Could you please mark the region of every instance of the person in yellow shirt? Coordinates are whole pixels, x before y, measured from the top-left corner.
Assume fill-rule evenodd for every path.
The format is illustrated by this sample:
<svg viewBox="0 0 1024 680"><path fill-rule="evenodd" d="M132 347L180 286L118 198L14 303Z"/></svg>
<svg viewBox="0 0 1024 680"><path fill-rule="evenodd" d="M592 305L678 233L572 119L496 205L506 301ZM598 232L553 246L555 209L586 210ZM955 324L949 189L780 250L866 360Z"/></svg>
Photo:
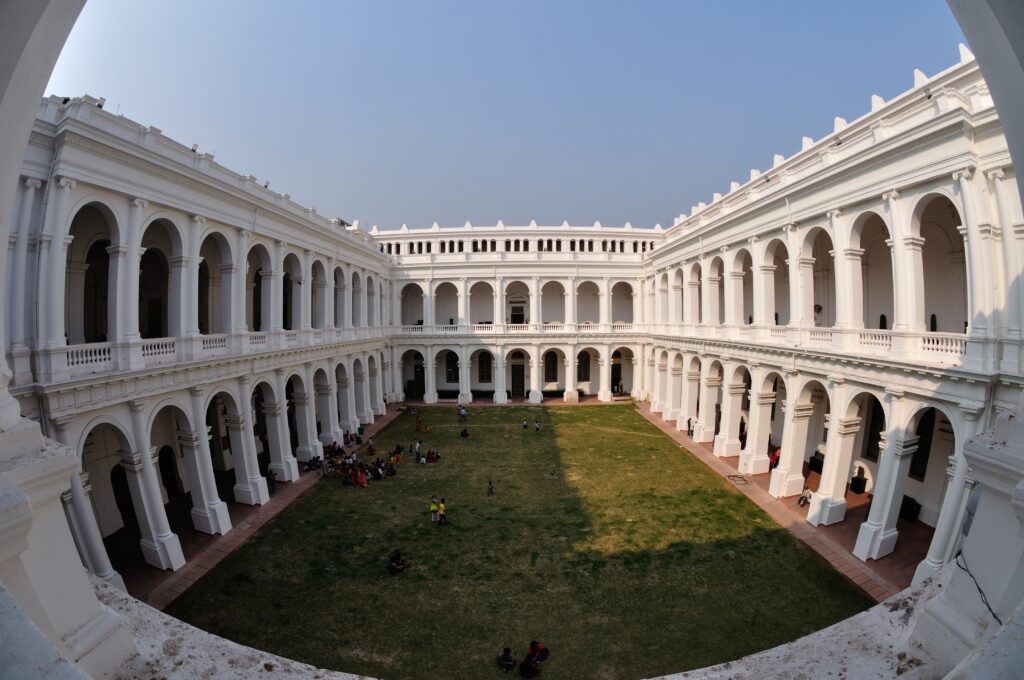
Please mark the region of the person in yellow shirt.
<svg viewBox="0 0 1024 680"><path fill-rule="evenodd" d="M438 526L444 525L448 524L445 501L442 497L438 506Z"/></svg>
<svg viewBox="0 0 1024 680"><path fill-rule="evenodd" d="M430 507L431 520L434 525L437 525L438 521L438 516L439 506L437 496L433 495L430 500Z"/></svg>

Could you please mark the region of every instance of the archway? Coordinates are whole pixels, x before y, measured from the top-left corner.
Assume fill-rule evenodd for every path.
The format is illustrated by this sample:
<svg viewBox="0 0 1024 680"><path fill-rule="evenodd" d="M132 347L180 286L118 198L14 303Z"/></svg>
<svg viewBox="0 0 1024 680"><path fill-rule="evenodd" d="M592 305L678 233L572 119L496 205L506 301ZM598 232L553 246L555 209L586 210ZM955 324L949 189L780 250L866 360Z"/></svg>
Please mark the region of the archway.
<svg viewBox="0 0 1024 680"><path fill-rule="evenodd" d="M688 323L696 325L705 323L705 315L703 295L703 279L701 265L695 262L690 269L690 274L687 283L686 295L687 299L685 307L689 314Z"/></svg>
<svg viewBox="0 0 1024 680"><path fill-rule="evenodd" d="M611 322L614 324L632 324L634 321L634 296L632 286L623 280L614 284L611 288ZM665 318L662 322L668 322L669 318ZM616 383L613 379L613 385Z"/></svg>
<svg viewBox="0 0 1024 680"><path fill-rule="evenodd" d="M297 374L292 374L285 382L285 395L287 406L289 434L289 442L295 457L300 462L306 462L320 453L321 449L316 433L312 386L307 387L303 379Z"/></svg>
<svg viewBox="0 0 1024 680"><path fill-rule="evenodd" d="M505 363L507 372L506 380L509 396L513 399L525 399L532 380L530 373L532 369L528 354L521 349L515 349L508 352Z"/></svg>
<svg viewBox="0 0 1024 680"><path fill-rule="evenodd" d="M779 239L774 239L768 243L765 253L765 261L769 278L766 294L762 297L767 303L765 311L766 323L770 326L786 326L790 324L791 318L791 298L790 294L791 286L789 268L790 255L784 242Z"/></svg>
<svg viewBox="0 0 1024 680"><path fill-rule="evenodd" d="M863 253L852 261L851 299L854 305L851 316L854 321L862 323L866 329L890 330L895 322L894 285L891 248L888 244L891 234L885 222L876 213L868 213L855 220L850 240L853 251L860 249Z"/></svg>
<svg viewBox="0 0 1024 680"><path fill-rule="evenodd" d="M434 290L434 307L435 311L434 318L435 324L439 326L453 326L457 324L459 320L458 299L458 291L453 283L449 282L443 282L436 286Z"/></svg>
<svg viewBox="0 0 1024 680"><path fill-rule="evenodd" d="M203 509L205 504L201 496L193 497L193 492L197 490L195 465L186 465L186 456L193 457L197 455L195 443L189 436L181 437L179 433L193 433L194 429L187 414L177 406L169 405L160 409L152 420L149 439L151 445L158 450L156 465L162 501L171 531L180 536L188 538L192 532L193 524L196 530L203 531L204 527L197 518L193 518L191 512L194 507ZM186 559L194 552L194 542L186 540L181 543Z"/></svg>
<svg viewBox="0 0 1024 680"><path fill-rule="evenodd" d="M442 349L435 354L434 361L434 381L438 399L457 399L460 391L461 366L458 353L448 349Z"/></svg>
<svg viewBox="0 0 1024 680"><path fill-rule="evenodd" d="M215 232L207 235L200 247L200 261L197 286L198 330L201 335L230 333L232 320L233 279L232 275L233 263L230 246L223 235Z"/></svg>
<svg viewBox="0 0 1024 680"><path fill-rule="evenodd" d="M272 330L272 311L273 269L268 251L262 244L255 244L249 250L246 261L246 319L248 329L252 332L267 332Z"/></svg>
<svg viewBox="0 0 1024 680"><path fill-rule="evenodd" d="M566 361L564 352L557 348L552 348L543 352L541 356L541 391L544 397L556 397L560 398L564 396L566 382L565 379Z"/></svg>
<svg viewBox="0 0 1024 680"><path fill-rule="evenodd" d="M756 384L750 383L750 400L747 434L740 456L739 471L744 474L758 475L770 472L778 465L781 456L787 404L787 396L785 380L779 372L770 371Z"/></svg>
<svg viewBox="0 0 1024 680"><path fill-rule="evenodd" d="M180 297L182 285L181 241L176 228L167 220L159 219L149 224L143 233L142 246L145 251L141 259L139 278L139 332L142 339L177 337L181 335ZM172 260L176 262L174 267L169 266Z"/></svg>
<svg viewBox="0 0 1024 680"><path fill-rule="evenodd" d="M752 377L747 367L741 365L729 370L722 388L722 401L720 426L715 438L714 455L727 457L739 455L746 443L751 402L750 395Z"/></svg>
<svg viewBox="0 0 1024 680"><path fill-rule="evenodd" d="M422 326L425 322L425 318L424 297L423 292L419 285L415 283L407 283L401 290L401 321L402 325L418 325Z"/></svg>
<svg viewBox="0 0 1024 680"><path fill-rule="evenodd" d="M717 360L711 360L708 364L702 377L700 403L694 435L694 439L699 442L713 442L720 431L721 419L721 406L724 376L724 368L721 362Z"/></svg>
<svg viewBox="0 0 1024 680"><path fill-rule="evenodd" d="M505 293L505 323L513 325L520 325L530 323L535 320L530 319L531 307L531 294L528 285L521 281L513 281L506 286Z"/></svg>
<svg viewBox="0 0 1024 680"><path fill-rule="evenodd" d="M623 346L616 349L612 352L611 381L613 395L624 396L632 394L634 387L634 366L635 356L631 348Z"/></svg>
<svg viewBox="0 0 1024 680"><path fill-rule="evenodd" d="M595 348L585 347L577 351L575 365L577 390L581 392L584 396L597 395L600 389L600 367L599 362L600 354Z"/></svg>
<svg viewBox="0 0 1024 680"><path fill-rule="evenodd" d="M817 380L809 380L802 386L793 405L794 412L787 415L779 464L772 474L769 493L778 498L800 494L805 487L816 491L826 452L826 440L830 407L829 395L825 386Z"/></svg>
<svg viewBox="0 0 1024 680"><path fill-rule="evenodd" d="M803 255L805 260L801 262L801 274L803 278L803 291L814 291L805 301L804 309L802 310L804 325L820 327L834 327L836 320L836 288L835 269L833 256L834 246L830 234L823 228L811 229L806 238ZM805 267L804 262L809 262Z"/></svg>
<svg viewBox="0 0 1024 680"><path fill-rule="evenodd" d="M313 374L313 401L312 406L314 414L315 429L317 437L322 444L329 445L336 440L333 419L331 415L333 407L331 400L331 391L325 370L317 367Z"/></svg>
<svg viewBox="0 0 1024 680"><path fill-rule="evenodd" d="M352 363L352 367L354 391L354 400L357 417L360 423L369 424L373 422L373 417L369 402L368 378L365 367L359 358L355 358Z"/></svg>
<svg viewBox="0 0 1024 680"><path fill-rule="evenodd" d="M287 330L299 330L302 326L302 291L303 275L300 261L295 254L290 253L284 257L283 270L282 295L282 329Z"/></svg>
<svg viewBox="0 0 1024 680"><path fill-rule="evenodd" d="M115 341L118 310L117 289L117 265L111 263L108 249L120 239L116 223L111 211L101 204L89 204L80 209L72 220L69 235L73 238L67 253L67 270L65 299L65 320L68 345ZM14 323L23 324L26 320L19 320Z"/></svg>
<svg viewBox="0 0 1024 680"><path fill-rule="evenodd" d="M490 283L483 281L478 281L470 287L469 292L470 298L469 303L470 323L474 325L489 325L499 322L494 317L494 289Z"/></svg>
<svg viewBox="0 0 1024 680"><path fill-rule="evenodd" d="M223 502L236 502L248 505L261 505L269 498L264 476L266 469L261 471L258 463L253 425L245 421L234 395L225 391L218 391L208 402L206 413L206 426L210 435L210 453L218 495ZM251 398L246 394L245 399Z"/></svg>
<svg viewBox="0 0 1024 680"><path fill-rule="evenodd" d="M470 386L474 400L482 398L493 398L496 388L494 354L486 349L477 349L470 356Z"/></svg>
<svg viewBox="0 0 1024 680"><path fill-rule="evenodd" d="M540 322L545 325L550 324L554 324L559 325L565 323L565 289L560 281L548 281L541 287L541 317Z"/></svg>
<svg viewBox="0 0 1024 680"><path fill-rule="evenodd" d="M722 258L716 256L710 261L708 284L710 288L708 315L709 322L716 326L724 324L726 316L725 273L725 266Z"/></svg>
<svg viewBox="0 0 1024 680"><path fill-rule="evenodd" d="M319 260L314 260L311 269L311 326L315 329L322 329L326 327L328 304L327 284L326 273L323 263Z"/></svg>
<svg viewBox="0 0 1024 680"><path fill-rule="evenodd" d="M422 400L426 390L426 384L423 354L416 350L411 349L405 351L401 356L402 368L402 381L406 398L412 400Z"/></svg>
<svg viewBox="0 0 1024 680"><path fill-rule="evenodd" d="M586 328L592 326L596 326L600 320L600 291L596 283L589 281L585 281L577 284L576 297L576 313L577 325Z"/></svg>
<svg viewBox="0 0 1024 680"><path fill-rule="evenodd" d="M277 398L277 391L268 381L260 381L254 385L251 395L252 412L254 421L253 428L257 450L257 462L262 476L269 476L269 471L273 471L277 482L288 482L298 480L298 465L289 442L289 426L286 402Z"/></svg>
<svg viewBox="0 0 1024 680"><path fill-rule="evenodd" d="M753 276L753 262L751 254L744 247L736 252L729 275L731 278L732 298L729 302L732 307L731 315L727 313L727 319L730 315L734 322L741 326L752 325L754 321Z"/></svg>
<svg viewBox="0 0 1024 680"><path fill-rule="evenodd" d="M967 276L964 241L958 230L962 222L959 212L950 199L940 194L924 198L916 209L912 228L924 241L920 254L912 253L913 258L920 257L922 277L921 286L913 289L923 292L923 323L925 332L954 333L965 333L968 327L969 315L967 292Z"/></svg>

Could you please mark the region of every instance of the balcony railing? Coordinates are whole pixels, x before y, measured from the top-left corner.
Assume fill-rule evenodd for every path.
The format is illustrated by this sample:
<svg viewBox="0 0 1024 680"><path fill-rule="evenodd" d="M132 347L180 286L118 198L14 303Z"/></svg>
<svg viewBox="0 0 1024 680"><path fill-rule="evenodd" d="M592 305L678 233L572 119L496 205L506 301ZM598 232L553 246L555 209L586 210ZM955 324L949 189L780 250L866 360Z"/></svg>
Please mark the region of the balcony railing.
<svg viewBox="0 0 1024 680"><path fill-rule="evenodd" d="M924 354L936 359L941 363L959 363L966 351L966 336L962 334L942 333L929 333L921 337L921 350Z"/></svg>
<svg viewBox="0 0 1024 680"><path fill-rule="evenodd" d="M67 356L69 371L72 376L86 375L106 371L113 367L111 343L89 343L91 344L69 346Z"/></svg>
<svg viewBox="0 0 1024 680"><path fill-rule="evenodd" d="M859 331L857 337L857 345L863 351L871 353L887 353L891 351L892 345L892 335L890 331L876 330L870 331Z"/></svg>
<svg viewBox="0 0 1024 680"><path fill-rule="evenodd" d="M177 342L176 338L161 338L159 339L150 339L142 341L141 352L144 360L147 366L158 365L175 362L177 358Z"/></svg>
<svg viewBox="0 0 1024 680"><path fill-rule="evenodd" d="M215 335L206 335L202 336L201 347L204 354L221 354L227 351L228 345L228 335L224 334L219 334Z"/></svg>

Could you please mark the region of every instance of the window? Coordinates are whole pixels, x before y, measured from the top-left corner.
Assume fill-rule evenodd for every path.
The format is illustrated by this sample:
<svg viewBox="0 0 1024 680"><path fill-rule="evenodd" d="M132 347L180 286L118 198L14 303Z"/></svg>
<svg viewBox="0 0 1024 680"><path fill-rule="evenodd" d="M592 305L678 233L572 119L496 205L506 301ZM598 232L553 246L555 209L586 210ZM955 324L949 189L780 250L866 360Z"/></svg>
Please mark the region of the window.
<svg viewBox="0 0 1024 680"><path fill-rule="evenodd" d="M557 383L558 379L558 355L554 352L549 352L544 355L544 381L550 383Z"/></svg>
<svg viewBox="0 0 1024 680"><path fill-rule="evenodd" d="M459 367L458 356L453 352L449 351L446 356L446 382L450 384L455 383L459 383Z"/></svg>
<svg viewBox="0 0 1024 680"><path fill-rule="evenodd" d="M458 241L458 252L460 253L464 252L464 243L462 240Z"/></svg>
<svg viewBox="0 0 1024 680"><path fill-rule="evenodd" d="M478 359L478 383L492 383L492 365L493 359L490 353L486 352L481 352Z"/></svg>
<svg viewBox="0 0 1024 680"><path fill-rule="evenodd" d="M577 382L585 382L590 381L590 356L588 352L584 351L578 354L577 359Z"/></svg>

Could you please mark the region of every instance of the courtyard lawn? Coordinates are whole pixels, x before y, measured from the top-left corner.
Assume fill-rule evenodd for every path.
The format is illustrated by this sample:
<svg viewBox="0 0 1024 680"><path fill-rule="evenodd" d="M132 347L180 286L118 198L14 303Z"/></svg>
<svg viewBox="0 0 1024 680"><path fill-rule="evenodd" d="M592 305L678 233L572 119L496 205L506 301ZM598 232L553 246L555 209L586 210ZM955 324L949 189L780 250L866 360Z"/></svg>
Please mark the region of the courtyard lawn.
<svg viewBox="0 0 1024 680"><path fill-rule="evenodd" d="M424 466L403 458L397 476L359 490L325 478L168 608L167 612L199 627L241 643L320 666L392 680L504 677L493 662L501 646L511 646L518 661L532 638L552 648L543 678L644 678L723 662L795 639L868 608L873 602L727 483L627 406L469 408L469 439L460 439L455 406L423 408L419 411L433 431L422 436L424 449L440 449L442 461ZM379 452L415 441L414 418L403 414L374 439ZM429 495L446 496L451 526L438 528L429 523ZM389 553L397 547L412 564L406 572L392 577L385 569ZM486 496L487 480L494 480L495 496ZM532 430L535 417L543 423L540 434Z"/></svg>

